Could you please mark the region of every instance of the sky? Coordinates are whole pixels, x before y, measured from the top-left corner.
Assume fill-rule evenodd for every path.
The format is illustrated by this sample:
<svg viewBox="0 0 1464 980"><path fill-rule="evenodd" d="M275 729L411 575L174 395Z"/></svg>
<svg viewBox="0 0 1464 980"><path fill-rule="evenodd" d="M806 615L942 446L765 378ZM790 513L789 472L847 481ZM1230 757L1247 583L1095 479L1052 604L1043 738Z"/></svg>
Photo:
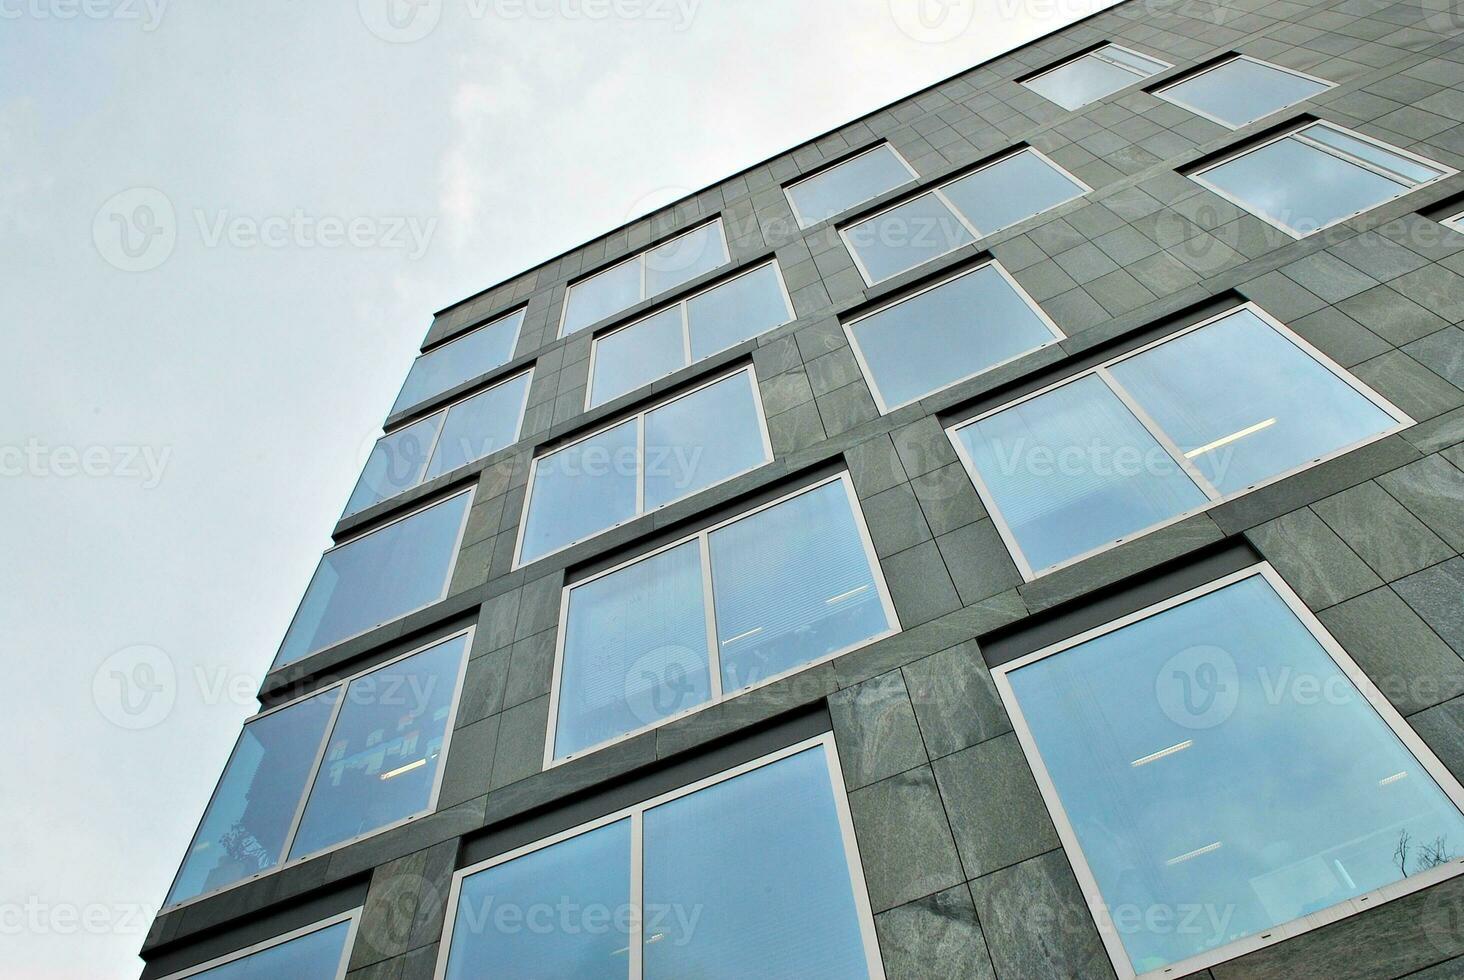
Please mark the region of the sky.
<svg viewBox="0 0 1464 980"><path fill-rule="evenodd" d="M1107 0L257 0L0 0L0 586L0 651L9 681L0 694L10 750L0 754L0 976L44 980L137 976L139 949L268 665L434 312L644 213L1111 3Z"/></svg>

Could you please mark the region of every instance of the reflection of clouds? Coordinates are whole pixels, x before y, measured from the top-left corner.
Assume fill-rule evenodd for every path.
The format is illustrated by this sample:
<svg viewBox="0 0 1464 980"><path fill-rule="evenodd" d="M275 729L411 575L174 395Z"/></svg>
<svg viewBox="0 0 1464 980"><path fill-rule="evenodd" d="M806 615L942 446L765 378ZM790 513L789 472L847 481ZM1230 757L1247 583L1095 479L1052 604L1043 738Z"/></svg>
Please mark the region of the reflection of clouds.
<svg viewBox="0 0 1464 980"><path fill-rule="evenodd" d="M1283 139L1203 174L1202 178L1258 212L1305 234L1330 222L1384 201L1405 189L1402 185L1291 139Z"/></svg>

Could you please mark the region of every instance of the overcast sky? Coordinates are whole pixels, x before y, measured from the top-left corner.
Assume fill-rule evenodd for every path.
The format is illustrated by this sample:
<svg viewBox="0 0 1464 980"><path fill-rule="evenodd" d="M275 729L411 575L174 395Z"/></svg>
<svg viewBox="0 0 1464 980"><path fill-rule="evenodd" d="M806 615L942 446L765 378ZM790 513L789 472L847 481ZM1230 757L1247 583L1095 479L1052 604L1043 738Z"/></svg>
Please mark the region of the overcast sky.
<svg viewBox="0 0 1464 980"><path fill-rule="evenodd" d="M0 757L0 974L30 978L136 977L139 948L278 643L434 311L640 214L1087 13L1110 0L979 0L906 0L252 0L0 0L0 521L0 648L8 681L0 696L10 746Z"/></svg>

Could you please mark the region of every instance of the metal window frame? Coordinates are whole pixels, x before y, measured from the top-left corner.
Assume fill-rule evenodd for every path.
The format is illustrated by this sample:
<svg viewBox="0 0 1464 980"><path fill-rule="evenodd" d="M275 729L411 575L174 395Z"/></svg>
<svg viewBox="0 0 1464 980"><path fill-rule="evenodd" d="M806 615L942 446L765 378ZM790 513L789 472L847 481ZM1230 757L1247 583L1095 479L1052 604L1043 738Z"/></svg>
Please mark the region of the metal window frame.
<svg viewBox="0 0 1464 980"><path fill-rule="evenodd" d="M600 343L610 337L631 329L652 318L663 314L672 309L680 309L683 363L676 370L681 370L707 359L729 348L725 347L694 360L692 356L689 306L692 301L743 278L771 266L784 303L788 318L762 332L767 333L796 319L790 295L777 258L770 258L711 285L698 290L683 298L625 324L611 329L592 337L584 409L588 411L631 393L675 372L670 372L598 403L593 401L596 375L597 355Z"/></svg>
<svg viewBox="0 0 1464 980"><path fill-rule="evenodd" d="M1108 42L1102 46L1082 53L1025 79L1019 84L1040 97L1069 112L1074 112L1087 106L1125 91L1133 86L1173 68L1173 64L1163 59L1120 44ZM1087 58L1093 58L1135 75L1135 80L1131 83L1109 92L1101 94L1072 107L1064 106L1040 92L1030 87L1030 83L1067 68ZM1156 71L1142 76L1135 67L1116 59L1103 57L1102 53L1111 48L1121 50L1137 57L1164 66Z"/></svg>
<svg viewBox="0 0 1464 980"><path fill-rule="evenodd" d="M1439 223L1459 233L1464 234L1464 211L1446 218L1442 219Z"/></svg>
<svg viewBox="0 0 1464 980"><path fill-rule="evenodd" d="M1107 912L1098 883L1065 810L1057 786L1047 770L1008 675L1035 663L1250 578L1262 577L1333 662L1456 807L1464 813L1464 789L1270 563L1263 561L991 669L992 677L1055 826L1114 969L1120 980L1161 980L1188 975L1304 933L1464 873L1464 857L1394 883L1161 968L1140 974L1134 969Z"/></svg>
<svg viewBox="0 0 1464 980"><path fill-rule="evenodd" d="M868 382L875 402L881 414L887 414L999 368L1036 351L1044 349L1060 342L1067 336L1030 295L996 259L989 259L944 278L939 281L843 322L842 327L861 371ZM877 376L855 335L856 324L987 268L993 269L1016 295L1019 300L1030 309L1052 336L1047 341L896 404L889 403L881 390Z"/></svg>
<svg viewBox="0 0 1464 980"><path fill-rule="evenodd" d="M398 427L378 438L372 449L372 456L381 443L404 431L412 425L441 416L435 432L418 473L411 486L405 487L386 497L381 498L354 511L344 510L338 521L362 513L370 508L391 500L423 484L434 459L451 411L467 402L519 380L527 378L511 440L503 446L467 462L463 466L470 465L487 456L508 448L520 441L533 381L534 364L524 369L503 378L481 389L459 397L436 411ZM351 492L352 497L365 475L365 466L371 461L369 457ZM431 478L437 479L454 471L447 471Z"/></svg>
<svg viewBox="0 0 1464 980"><path fill-rule="evenodd" d="M1423 188L1455 175L1460 172L1453 168L1324 119L1308 119L1282 133L1253 146L1246 148L1188 174L1189 179L1249 214L1299 240L1373 210ZM1260 212L1251 204L1223 190L1205 178L1206 174L1288 138L1313 150L1322 152L1346 163L1403 185L1397 193L1306 231L1290 226L1280 219ZM1305 131L1318 126L1338 132L1348 137L1373 145L1386 152L1415 162L1436 172L1436 177L1419 182L1305 136Z"/></svg>
<svg viewBox="0 0 1464 980"><path fill-rule="evenodd" d="M535 455L530 464L522 509L515 539L513 569L519 569L626 525L675 503L754 471L773 462L775 458L755 366L748 363L720 373L686 390L627 415L621 416L546 452ZM742 373L749 374L755 412L764 458L754 465L649 508L645 504L645 420L650 414ZM631 516L525 560L522 550L534 494L535 482L540 462L627 423L635 422L637 434L636 469L636 512Z"/></svg>
<svg viewBox="0 0 1464 980"><path fill-rule="evenodd" d="M445 980L464 880L476 874L624 820L630 820L631 843L629 977L635 980L643 976L643 885L644 815L652 809L808 751L822 750L830 781L830 787L844 848L844 854L870 980L884 980L885 976L855 830L833 733L829 732L803 741L668 792L456 871L449 891L445 923L433 980Z"/></svg>
<svg viewBox="0 0 1464 980"><path fill-rule="evenodd" d="M279 946L329 928L344 922L349 922L341 959L332 980L344 980L350 960L363 909L359 907L269 939L264 940L189 968L164 976L159 980L184 980Z"/></svg>
<svg viewBox="0 0 1464 980"><path fill-rule="evenodd" d="M838 232L858 271L868 286L874 286L909 272L946 255L1080 198L1093 191L1092 187L1054 161L1045 153L1033 146L1025 146L1019 149L1006 153L979 166L946 179L922 192L911 196L839 227ZM1003 226L984 231L980 230L950 199L944 192L945 187L1028 153L1034 155L1047 166L1082 189L1079 193ZM885 215L928 195L934 195L972 237L971 241L958 243L945 251L878 280L873 278L854 245L850 234L853 230L878 220Z"/></svg>
<svg viewBox="0 0 1464 980"><path fill-rule="evenodd" d="M182 859L164 897L162 911L172 912L220 895L249 883L265 878L302 863L423 818L435 812L440 794L455 723L460 709L467 666L477 625L469 625L432 640L310 692L256 713L243 721L222 773L201 813ZM463 654L458 670L453 696L444 726L443 741L428 801L420 811L321 849L294 857L290 853L307 805L321 771L326 751L353 683L414 656L460 638L465 638ZM325 725L300 797L281 848L278 862L271 867L223 886L170 905L166 902L177 883L200 831L216 799L228 766L250 725L264 718L300 705L333 689L339 689L340 694Z"/></svg>
<svg viewBox="0 0 1464 980"><path fill-rule="evenodd" d="M1174 82L1168 83L1150 93L1154 96L1233 131L1269 117L1301 102L1307 101L1335 87L1338 83L1294 69L1283 66L1246 54L1237 54L1200 71ZM1170 93L1175 89L1239 61L1245 61L1321 85L1322 91L1298 100L1292 101L1237 124L1233 124L1196 107Z"/></svg>
<svg viewBox="0 0 1464 980"><path fill-rule="evenodd" d="M281 641L269 668L269 672L293 664L367 634L380 627L397 621L445 600L448 596L477 488L476 482L471 486L445 494L377 525L352 534L324 551L308 583ZM452 559L449 564L438 596L427 602L325 645L310 649L296 658L283 664L279 662L279 658L300 614L315 578L328 555L389 527L465 494L469 496L451 551Z"/></svg>
<svg viewBox="0 0 1464 980"><path fill-rule="evenodd" d="M920 175L892 143L880 141L829 166L821 168L807 176L800 177L784 185L782 189L800 229L805 229L833 218L843 212L919 179ZM807 220L799 208L793 194L794 188L834 173L845 165L882 149L888 149L909 174L909 180L891 186L877 192L846 203L842 208L827 217L814 220Z"/></svg>
<svg viewBox="0 0 1464 980"><path fill-rule="evenodd" d="M757 689L802 672L900 632L902 628L849 473L844 471L814 482L689 535L626 560L562 588L550 691L550 702L542 764L544 771L602 750ZM715 599L712 581L710 538L715 532L836 482L842 483L856 530L888 624L886 629L849 645L729 692L722 689L721 654L717 641ZM709 693L708 700L564 756L554 756L572 591L693 541L698 541L702 578L702 596L707 634Z"/></svg>
<svg viewBox="0 0 1464 980"><path fill-rule="evenodd" d="M1394 434L1415 424L1412 418L1254 302L1245 302L1146 344L1113 357L997 407L946 426L945 431L1025 582L1030 582L1207 511ZM1136 399L1112 375L1108 368L1245 311L1251 312L1295 347L1394 420L1394 424L1364 439L1302 463L1229 494L1220 494L1185 456ZM958 434L959 430L1090 376L1097 376L1134 416L1139 423L1208 498L1204 504L1182 511L1170 518L1040 569L1033 567L1020 546L1016 536Z"/></svg>
<svg viewBox="0 0 1464 980"><path fill-rule="evenodd" d="M512 361L522 335L523 327L526 320L527 305L525 304L491 319L425 351L420 352L416 357L393 402L390 414L397 415L407 412L444 393L440 391L399 409L395 408L411 376L411 371L423 358L444 350L473 335L497 325L503 321L516 316L518 321L509 350L508 358L496 364L485 367L477 376L488 373ZM470 378L459 383L466 383Z"/></svg>
<svg viewBox="0 0 1464 980"><path fill-rule="evenodd" d="M593 325L593 321L566 333L565 324L573 290L632 262L639 263L640 279L640 294L637 304L659 294L648 294L647 257L651 252L672 244L709 226L716 225L718 229L717 239L720 243L723 258L717 269L731 262L731 255L722 214L719 213L709 220L703 221L660 242L642 249L589 275L570 283L566 289L556 336L561 339ZM613 316L614 312L605 315Z"/></svg>

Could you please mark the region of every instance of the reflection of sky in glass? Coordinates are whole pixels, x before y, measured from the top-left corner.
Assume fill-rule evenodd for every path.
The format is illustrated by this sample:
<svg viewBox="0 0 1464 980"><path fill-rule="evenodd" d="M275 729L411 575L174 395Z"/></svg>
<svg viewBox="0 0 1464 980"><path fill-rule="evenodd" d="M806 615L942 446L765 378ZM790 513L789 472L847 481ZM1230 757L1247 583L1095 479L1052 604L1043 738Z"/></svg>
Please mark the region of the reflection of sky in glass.
<svg viewBox="0 0 1464 980"><path fill-rule="evenodd" d="M770 455L764 446L751 372L742 371L647 413L645 420L644 501L646 509L656 508L770 461Z"/></svg>
<svg viewBox="0 0 1464 980"><path fill-rule="evenodd" d="M781 977L802 980L854 980L868 975L847 860L823 748L813 748L650 809L645 816L644 900L646 904L645 976L648 980Z"/></svg>
<svg viewBox="0 0 1464 980"><path fill-rule="evenodd" d="M691 298L687 303L692 359L696 361L758 335L791 320L793 316L780 286L775 265L771 263Z"/></svg>
<svg viewBox="0 0 1464 980"><path fill-rule="evenodd" d="M883 144L872 150L789 187L788 193L795 203L802 225L807 227L910 181L915 179L889 146Z"/></svg>
<svg viewBox="0 0 1464 980"><path fill-rule="evenodd" d="M445 424L424 479L431 479L489 455L512 444L517 438L530 376L525 373L456 404L448 410Z"/></svg>
<svg viewBox="0 0 1464 980"><path fill-rule="evenodd" d="M917 399L1054 339L1049 327L992 266L986 266L856 322L850 327L859 349L870 367L873 381L887 405L898 406Z"/></svg>
<svg viewBox="0 0 1464 980"><path fill-rule="evenodd" d="M637 452L639 421L636 417L540 459L535 468L519 561L526 563L631 518L637 514Z"/></svg>
<svg viewBox="0 0 1464 980"><path fill-rule="evenodd" d="M1147 74L1128 70L1091 56L1084 56L1051 72L1027 81L1024 85L1066 109L1075 109L1141 81Z"/></svg>
<svg viewBox="0 0 1464 980"><path fill-rule="evenodd" d="M350 929L350 922L340 922L327 928L318 930L195 975L189 980L335 980L346 952L345 945Z"/></svg>
<svg viewBox="0 0 1464 980"><path fill-rule="evenodd" d="M521 310L475 330L459 339L420 356L414 363L392 410L393 414L418 404L488 372L512 359L515 343L526 312Z"/></svg>
<svg viewBox="0 0 1464 980"><path fill-rule="evenodd" d="M1390 416L1247 309L1111 366L1112 373L1221 494L1233 493L1383 432L1396 424Z"/></svg>
<svg viewBox="0 0 1464 980"><path fill-rule="evenodd" d="M595 407L677 370L685 365L682 306L678 305L596 340L590 406Z"/></svg>
<svg viewBox="0 0 1464 980"><path fill-rule="evenodd" d="M1289 137L1269 144L1198 175L1202 181L1211 184L1253 212L1306 235L1323 226L1392 199L1408 187Z"/></svg>
<svg viewBox="0 0 1464 980"><path fill-rule="evenodd" d="M1167 520L1209 500L1099 376L1088 375L954 431L1033 570L1039 571Z"/></svg>
<svg viewBox="0 0 1464 980"><path fill-rule="evenodd" d="M1238 127L1326 90L1327 85L1257 62L1238 58L1164 90L1164 97L1201 111L1233 127Z"/></svg>
<svg viewBox="0 0 1464 980"><path fill-rule="evenodd" d="M574 978L578 980L625 980L629 973L629 934L618 926L629 921L631 820L624 819L463 878L455 919L445 980L476 980L487 977L520 978Z"/></svg>
<svg viewBox="0 0 1464 980"><path fill-rule="evenodd" d="M955 207L985 236L1086 193L1084 189L1031 150L1025 150L944 186L942 190Z"/></svg>
<svg viewBox="0 0 1464 980"><path fill-rule="evenodd" d="M1464 818L1263 577L1255 576L1011 672L1012 689L1132 962L1143 973L1330 906L1401 879L1394 855L1402 835L1410 837L1409 874L1427 866L1426 848L1438 840L1449 854L1464 852ZM1189 928L1146 929L1140 924L1148 913L1189 920Z"/></svg>
<svg viewBox="0 0 1464 980"><path fill-rule="evenodd" d="M935 194L924 194L876 216L849 227L846 231L847 240L863 264L871 281L878 282L917 266L974 240L970 232Z"/></svg>

